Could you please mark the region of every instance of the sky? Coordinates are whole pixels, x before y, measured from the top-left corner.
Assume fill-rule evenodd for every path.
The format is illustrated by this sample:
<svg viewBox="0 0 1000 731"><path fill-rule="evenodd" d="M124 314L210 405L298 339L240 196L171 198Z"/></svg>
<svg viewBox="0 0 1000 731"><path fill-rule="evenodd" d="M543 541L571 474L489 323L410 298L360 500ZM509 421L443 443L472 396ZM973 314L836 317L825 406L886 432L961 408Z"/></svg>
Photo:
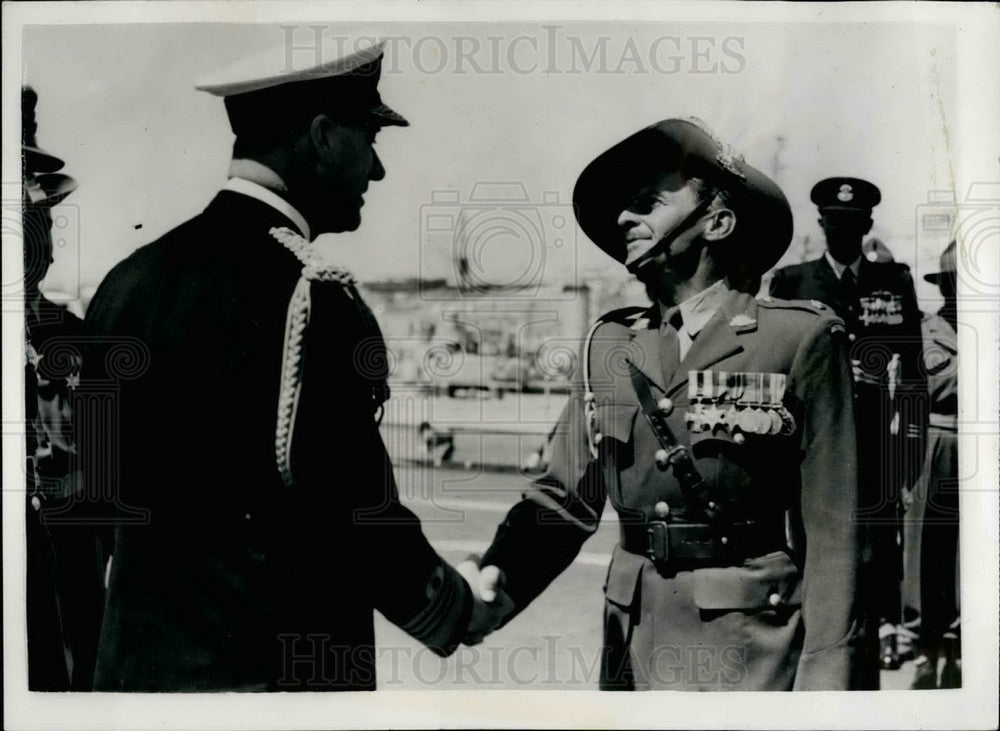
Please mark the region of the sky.
<svg viewBox="0 0 1000 731"><path fill-rule="evenodd" d="M820 254L823 240L808 193L819 179L839 174L867 178L883 191L872 232L912 269L924 308L932 310L937 292L918 275L934 269L948 234L922 229L929 198L952 188L956 141L947 134L956 124L955 41L953 30L928 24L832 23L717 24L712 23L574 24L412 23L380 26L375 32L391 37L380 87L384 100L411 120L411 127L384 129L376 146L388 174L367 193L362 224L356 232L321 237L324 252L365 280L417 276L454 278L456 250L465 250L482 278L505 284L530 274L553 286L575 283L616 266L574 228L569 200L578 173L595 155L657 119L696 115L755 166L774 176L791 200L796 238L781 264ZM58 257L45 286L73 292L98 282L115 262L202 210L225 182L232 137L221 100L194 89L194 80L231 61L292 38L298 61L319 36L355 38L369 29L325 23L285 30L276 25L184 24L29 26L24 30L23 79L38 91L38 144L66 159L66 170L80 181L57 222Z"/></svg>

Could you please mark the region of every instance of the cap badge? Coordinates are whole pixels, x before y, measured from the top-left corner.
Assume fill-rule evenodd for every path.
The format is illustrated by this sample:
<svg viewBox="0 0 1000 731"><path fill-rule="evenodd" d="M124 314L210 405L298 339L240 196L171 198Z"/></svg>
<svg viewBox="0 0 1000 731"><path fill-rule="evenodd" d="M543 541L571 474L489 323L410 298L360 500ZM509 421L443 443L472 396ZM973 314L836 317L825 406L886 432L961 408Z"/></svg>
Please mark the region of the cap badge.
<svg viewBox="0 0 1000 731"><path fill-rule="evenodd" d="M741 169L745 161L744 157L740 154L736 153L729 145L724 145L716 157L716 162L729 172L743 181L746 182L746 175Z"/></svg>
<svg viewBox="0 0 1000 731"><path fill-rule="evenodd" d="M719 149L716 158L716 162L727 171L745 182L746 176L742 169L746 159L734 150L731 145L722 143L707 124L700 118L691 116L686 119L704 132Z"/></svg>
<svg viewBox="0 0 1000 731"><path fill-rule="evenodd" d="M838 200L845 203L853 200L854 196L852 185L844 184L840 186L837 196Z"/></svg>

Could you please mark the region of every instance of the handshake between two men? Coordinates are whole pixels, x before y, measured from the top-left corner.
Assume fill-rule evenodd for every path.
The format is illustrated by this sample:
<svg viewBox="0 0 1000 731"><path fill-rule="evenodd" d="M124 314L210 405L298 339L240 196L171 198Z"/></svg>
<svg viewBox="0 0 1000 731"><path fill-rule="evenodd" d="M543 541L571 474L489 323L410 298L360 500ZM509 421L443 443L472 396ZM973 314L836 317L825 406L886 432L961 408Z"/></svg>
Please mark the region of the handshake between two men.
<svg viewBox="0 0 1000 731"><path fill-rule="evenodd" d="M498 567L491 565L480 568L478 556L471 556L455 568L469 585L473 595L473 606L468 627L462 639L463 644L471 646L481 643L484 638L500 626L514 609L514 604L504 589L505 577L503 573Z"/></svg>

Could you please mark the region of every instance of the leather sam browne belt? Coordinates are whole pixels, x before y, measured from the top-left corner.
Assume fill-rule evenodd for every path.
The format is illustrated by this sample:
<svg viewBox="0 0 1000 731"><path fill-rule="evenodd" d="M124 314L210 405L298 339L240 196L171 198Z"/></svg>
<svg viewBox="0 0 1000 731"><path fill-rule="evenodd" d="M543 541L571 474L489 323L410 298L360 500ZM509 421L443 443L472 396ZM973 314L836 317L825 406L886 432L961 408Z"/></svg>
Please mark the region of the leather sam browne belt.
<svg viewBox="0 0 1000 731"><path fill-rule="evenodd" d="M659 520L654 520L643 523L620 523L621 545L628 552L648 557L661 567L704 566L733 564L740 563L745 559L787 548L783 530L765 524L752 522L734 522L726 526L725 535L720 535L718 529L708 524L694 523L675 523Z"/></svg>

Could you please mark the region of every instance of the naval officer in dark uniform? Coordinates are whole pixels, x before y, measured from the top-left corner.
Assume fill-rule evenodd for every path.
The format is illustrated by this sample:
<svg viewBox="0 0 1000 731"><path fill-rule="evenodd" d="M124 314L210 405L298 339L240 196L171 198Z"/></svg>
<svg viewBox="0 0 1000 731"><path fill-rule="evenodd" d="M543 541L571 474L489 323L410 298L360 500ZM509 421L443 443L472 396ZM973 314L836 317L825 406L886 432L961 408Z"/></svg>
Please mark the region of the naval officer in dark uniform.
<svg viewBox="0 0 1000 731"><path fill-rule="evenodd" d="M871 618L880 620L881 628L869 627L871 652L878 652L877 635L882 637L881 666L891 670L899 667L894 628L901 622L901 583L902 579L901 502L903 488L913 488L921 467L927 415L927 387L920 360L922 347L921 318L908 266L881 258L875 252L862 256L862 239L872 227L872 210L881 200L880 190L868 181L844 176L822 180L812 188L811 199L818 207L828 249L819 259L776 270L770 285L770 295L781 298L815 300L830 306L846 323L855 378L855 393L861 465L862 502L859 516L867 530L863 596L872 606ZM872 657L870 685L877 688L877 662Z"/></svg>
<svg viewBox="0 0 1000 731"><path fill-rule="evenodd" d="M507 514L482 561L481 592L504 584L517 612L525 607L565 568L596 529L607 498L618 512L622 532L607 574L601 683L603 689L767 690L848 688L855 673L857 629L855 586L860 547L856 521L857 462L851 379L843 322L824 305L755 298L743 290L777 261L792 240L792 216L784 194L766 175L730 154L696 122L671 118L640 131L599 156L581 173L573 197L580 226L591 240L637 275L655 302L649 310L609 313L593 326L581 354L582 374L554 433L550 468Z"/></svg>
<svg viewBox="0 0 1000 731"><path fill-rule="evenodd" d="M494 610L474 597L467 584L429 545L414 514L402 506L377 423L387 390L385 342L350 273L324 262L310 242L318 234L356 229L367 186L386 174L372 145L383 126L408 124L378 94L382 43L344 55L342 47L325 47L308 68L293 67L282 48L242 61L198 83L198 88L223 98L236 139L229 181L202 213L129 256L106 276L86 316L93 339L106 346L95 360L116 399L101 416L106 443L86 452L101 465L119 515L94 686L103 691L340 690L375 688L374 609L444 656L468 633L488 628Z"/></svg>

